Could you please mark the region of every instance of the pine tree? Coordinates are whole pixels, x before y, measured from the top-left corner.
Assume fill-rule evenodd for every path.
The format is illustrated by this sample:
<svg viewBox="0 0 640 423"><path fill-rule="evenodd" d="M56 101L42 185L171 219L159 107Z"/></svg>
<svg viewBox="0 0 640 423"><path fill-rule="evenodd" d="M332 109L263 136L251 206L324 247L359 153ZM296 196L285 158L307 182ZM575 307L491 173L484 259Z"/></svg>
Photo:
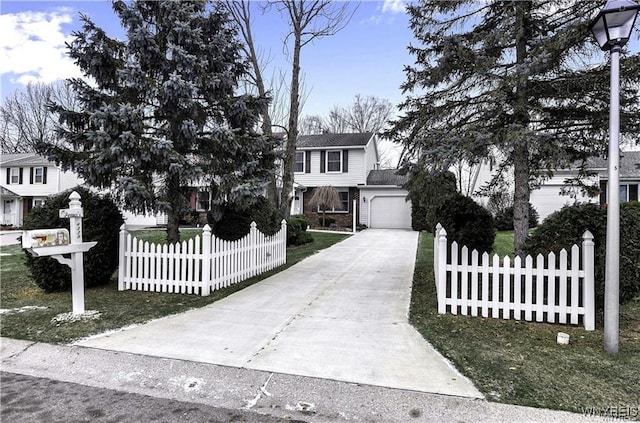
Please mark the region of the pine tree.
<svg viewBox="0 0 640 423"><path fill-rule="evenodd" d="M415 93L400 106L403 115L397 120L390 134L425 165L436 162L441 168L462 159L472 164L499 151L513 171L515 247L518 254L528 233L528 205L531 189L537 181L551 175L554 169L565 167L604 150L607 142L609 87L608 66L593 40L587 25L603 5L598 1L471 1L437 2L423 0L409 7L410 24L419 45L408 48L416 58L416 64L406 68L407 79L402 87L405 93ZM640 130L640 105L637 86L640 79L640 55L626 56L621 65L625 85L622 92L622 132L639 134Z"/></svg>
<svg viewBox="0 0 640 423"><path fill-rule="evenodd" d="M238 83L248 70L242 58L235 30L222 6L201 1L115 1L112 7L126 32L126 41L111 38L86 16L81 16L83 28L73 34L74 39L68 46L69 54L91 82L79 78L69 81L81 102L82 112L75 112L60 105L52 106L61 118L58 133L71 147L67 149L42 144L39 149L56 161L80 174L91 186L114 190L127 209L134 211L164 211L168 217L167 233L170 243L179 240L179 219L188 207L188 186L208 184L217 200L228 199L250 202L256 188L274 170L273 139L257 133L260 112L269 105L267 98L235 94Z"/></svg>

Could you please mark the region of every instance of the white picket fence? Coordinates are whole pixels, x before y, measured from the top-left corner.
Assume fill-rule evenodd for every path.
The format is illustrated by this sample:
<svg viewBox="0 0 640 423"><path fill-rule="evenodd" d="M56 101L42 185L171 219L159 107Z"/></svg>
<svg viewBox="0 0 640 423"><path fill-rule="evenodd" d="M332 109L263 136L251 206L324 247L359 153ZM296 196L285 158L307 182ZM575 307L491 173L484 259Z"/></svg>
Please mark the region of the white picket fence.
<svg viewBox="0 0 640 423"><path fill-rule="evenodd" d="M201 236L176 244L154 244L137 239L128 232L124 224L120 229L119 263L118 290L133 290L206 295L214 291L237 283L286 263L286 221L282 220L281 230L271 236L266 236L257 229L255 222L251 224L250 232L243 238L236 241L221 240L211 233L211 228L207 225L203 228Z"/></svg>
<svg viewBox="0 0 640 423"><path fill-rule="evenodd" d="M459 250L458 243L452 242L449 256L447 256L447 231L438 224L434 241L434 265L438 302L438 312L456 314L487 317L498 318L520 320L555 323L556 319L560 323L578 324L581 315L585 330L595 330L594 244L592 235L588 230L583 234L582 250L575 244L571 249L570 264L567 251L561 249L558 264L554 252L549 253L545 265L545 257L540 253L534 262L531 256L526 257L523 264L519 256L512 261L508 255L502 259L496 254L491 259L485 251L480 257L475 249L470 254L466 245Z"/></svg>

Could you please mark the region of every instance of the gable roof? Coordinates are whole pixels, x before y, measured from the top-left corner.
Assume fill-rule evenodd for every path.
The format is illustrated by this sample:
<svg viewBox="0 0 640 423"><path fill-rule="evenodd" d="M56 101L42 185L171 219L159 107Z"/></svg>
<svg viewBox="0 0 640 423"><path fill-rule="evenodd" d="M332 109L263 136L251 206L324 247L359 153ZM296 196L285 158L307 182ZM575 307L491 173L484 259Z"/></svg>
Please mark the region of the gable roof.
<svg viewBox="0 0 640 423"><path fill-rule="evenodd" d="M326 133L328 134L306 135L299 136L296 143L297 148L303 149L308 148L335 147L343 147L366 146L375 133L348 133L332 134Z"/></svg>
<svg viewBox="0 0 640 423"><path fill-rule="evenodd" d="M408 180L407 175L399 175L397 169L384 169L382 170L371 170L367 178L367 185L384 185L388 186L392 185L397 186L403 186Z"/></svg>
<svg viewBox="0 0 640 423"><path fill-rule="evenodd" d="M0 186L0 194L1 196L10 197L19 197L19 195L8 189L2 186Z"/></svg>
<svg viewBox="0 0 640 423"><path fill-rule="evenodd" d="M640 178L640 151L628 151L620 153L619 168L619 174L620 178ZM608 170L608 163L607 159L600 157L590 158L588 167L593 170Z"/></svg>
<svg viewBox="0 0 640 423"><path fill-rule="evenodd" d="M28 165L37 164L41 165L48 164L54 164L43 156L35 153L21 153L19 154L2 154L0 161L0 166L13 166Z"/></svg>

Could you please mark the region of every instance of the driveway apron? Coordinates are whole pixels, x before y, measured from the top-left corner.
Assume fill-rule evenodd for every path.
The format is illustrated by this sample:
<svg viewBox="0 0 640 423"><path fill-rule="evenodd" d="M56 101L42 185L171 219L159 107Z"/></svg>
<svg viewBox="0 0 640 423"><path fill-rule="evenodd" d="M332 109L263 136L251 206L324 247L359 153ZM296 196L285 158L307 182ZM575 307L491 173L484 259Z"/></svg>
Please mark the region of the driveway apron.
<svg viewBox="0 0 640 423"><path fill-rule="evenodd" d="M280 273L205 307L157 320L121 331L97 336L76 343L81 346L297 375L433 393L481 398L482 394L430 345L407 321L418 236L417 232L398 230L378 230L368 229L314 255Z"/></svg>

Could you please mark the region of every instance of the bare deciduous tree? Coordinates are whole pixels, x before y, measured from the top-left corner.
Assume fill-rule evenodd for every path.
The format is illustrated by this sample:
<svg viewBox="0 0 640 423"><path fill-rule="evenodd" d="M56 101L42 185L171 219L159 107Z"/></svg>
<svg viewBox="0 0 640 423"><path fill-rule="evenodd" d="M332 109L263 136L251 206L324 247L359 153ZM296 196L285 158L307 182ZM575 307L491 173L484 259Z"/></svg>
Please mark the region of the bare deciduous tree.
<svg viewBox="0 0 640 423"><path fill-rule="evenodd" d="M387 124L387 122L391 119L394 107L390 101L373 96L364 97L358 94L355 98L354 102L350 108L345 109L345 119L348 127L355 132L372 132L376 133L381 131Z"/></svg>
<svg viewBox="0 0 640 423"><path fill-rule="evenodd" d="M346 110L336 104L329 112L324 121L324 128L326 132L333 133L341 133L352 132L348 126L345 118L346 114Z"/></svg>
<svg viewBox="0 0 640 423"><path fill-rule="evenodd" d="M72 110L77 109L76 98L65 82L60 81L52 84L39 83L30 83L23 89L17 90L5 100L0 108L0 147L2 152L6 154L35 152L37 144L44 143L52 144L56 142L55 128L57 124L57 116L48 109L52 101L64 105Z"/></svg>
<svg viewBox="0 0 640 423"><path fill-rule="evenodd" d="M299 135L307 135L322 134L325 130L324 124L322 118L317 115L308 115L300 117L299 128Z"/></svg>
<svg viewBox="0 0 640 423"><path fill-rule="evenodd" d="M279 1L270 1L269 5L275 8L285 16L289 24L289 32L284 42L292 38L292 68L290 90L289 115L287 137L283 156L282 181L282 189L279 208L282 215L288 217L290 213L290 204L292 199L295 145L298 134L298 122L300 114L300 77L301 73L300 56L302 47L319 38L334 35L347 25L355 11L348 2L340 3L327 0L302 1L298 0L281 0Z"/></svg>
<svg viewBox="0 0 640 423"><path fill-rule="evenodd" d="M264 110L262 114L262 130L265 135L272 136L274 132L288 134L289 130L289 116L292 110L290 104L291 92L286 80L286 72L279 68L273 71L270 78L265 77L266 72L270 59L259 46L254 37L252 29L253 25L252 11L259 10L262 15L266 10L264 6L249 0L227 0L225 4L232 18L238 26L244 44L243 49L250 64L250 70L247 91L253 91L261 97L271 97L269 108ZM280 205L281 197L277 191L277 175L271 179L268 188L268 199L280 210L284 209ZM297 77L299 97L297 113L300 114L302 107L308 96L308 91L305 86L303 77L301 73Z"/></svg>

